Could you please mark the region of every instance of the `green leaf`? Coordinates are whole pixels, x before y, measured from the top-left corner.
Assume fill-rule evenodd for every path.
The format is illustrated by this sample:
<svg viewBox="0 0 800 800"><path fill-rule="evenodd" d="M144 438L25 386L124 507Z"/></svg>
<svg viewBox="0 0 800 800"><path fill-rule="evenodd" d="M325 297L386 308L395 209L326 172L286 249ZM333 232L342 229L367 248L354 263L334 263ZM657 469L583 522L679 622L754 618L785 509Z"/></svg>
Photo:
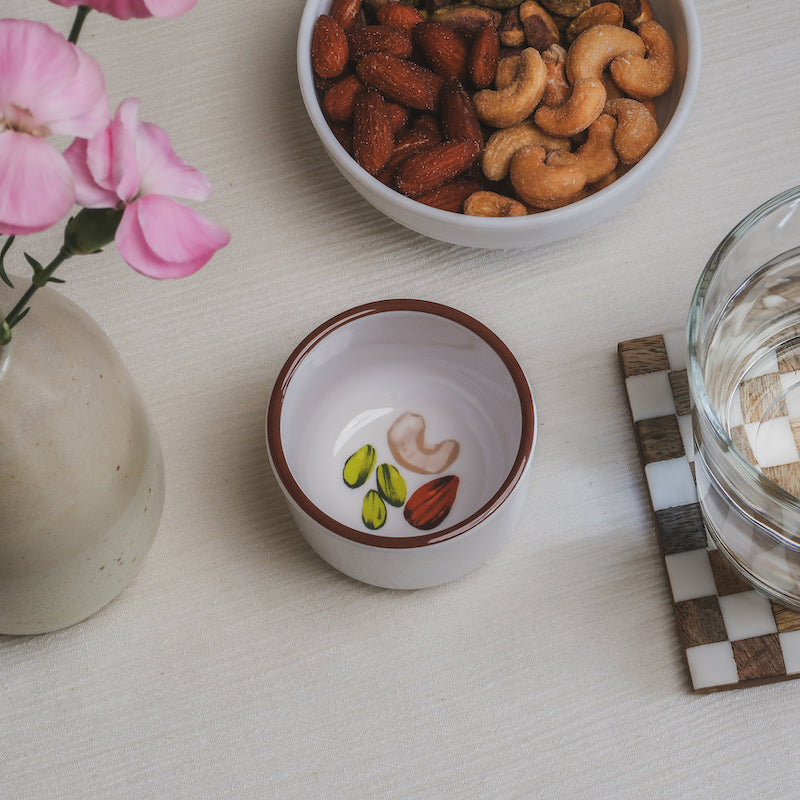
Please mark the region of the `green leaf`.
<svg viewBox="0 0 800 800"><path fill-rule="evenodd" d="M38 274L44 270L43 266L34 258L28 253L24 253L24 255L29 264L32 268L35 274Z"/></svg>
<svg viewBox="0 0 800 800"><path fill-rule="evenodd" d="M62 284L66 282L65 279L58 278L53 276L48 277L48 282Z"/></svg>
<svg viewBox="0 0 800 800"><path fill-rule="evenodd" d="M4 263L4 259L8 251L12 245L15 239L15 235L9 235L0 252L0 277L9 287L13 289L13 285L6 272Z"/></svg>

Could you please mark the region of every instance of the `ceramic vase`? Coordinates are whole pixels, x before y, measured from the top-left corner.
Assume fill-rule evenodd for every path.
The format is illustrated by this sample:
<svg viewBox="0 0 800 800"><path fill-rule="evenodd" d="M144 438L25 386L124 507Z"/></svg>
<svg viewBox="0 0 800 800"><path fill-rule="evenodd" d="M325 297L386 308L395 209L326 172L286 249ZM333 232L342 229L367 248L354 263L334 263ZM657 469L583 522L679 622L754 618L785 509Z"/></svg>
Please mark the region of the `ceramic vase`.
<svg viewBox="0 0 800 800"><path fill-rule="evenodd" d="M164 502L164 466L159 440L146 407L122 359L104 332L87 313L54 289L43 288L33 297L30 313L14 327L12 342L0 348L0 634L37 634L64 628L87 618L111 601L138 572L156 534ZM16 278L14 291L0 283L0 309L7 312L26 287L26 280Z"/></svg>

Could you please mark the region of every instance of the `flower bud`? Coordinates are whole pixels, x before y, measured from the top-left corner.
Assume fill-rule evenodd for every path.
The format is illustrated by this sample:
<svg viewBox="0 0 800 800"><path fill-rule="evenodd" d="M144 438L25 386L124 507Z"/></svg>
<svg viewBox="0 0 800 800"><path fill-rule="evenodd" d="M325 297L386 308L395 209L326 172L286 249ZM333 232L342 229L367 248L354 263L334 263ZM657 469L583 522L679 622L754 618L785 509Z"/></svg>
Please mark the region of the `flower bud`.
<svg viewBox="0 0 800 800"><path fill-rule="evenodd" d="M83 255L95 253L99 251L114 240L116 231L124 210L111 208L101 209L94 209L84 208L75 216L70 218L65 229L64 245L72 255Z"/></svg>

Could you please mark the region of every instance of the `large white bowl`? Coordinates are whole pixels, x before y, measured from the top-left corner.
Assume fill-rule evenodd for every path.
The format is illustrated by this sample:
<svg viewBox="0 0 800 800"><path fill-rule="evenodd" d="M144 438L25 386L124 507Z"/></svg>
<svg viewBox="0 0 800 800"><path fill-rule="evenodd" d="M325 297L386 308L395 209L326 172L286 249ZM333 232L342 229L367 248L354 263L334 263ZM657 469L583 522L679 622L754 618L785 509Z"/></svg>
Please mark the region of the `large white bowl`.
<svg viewBox="0 0 800 800"><path fill-rule="evenodd" d="M515 218L478 218L435 209L410 199L387 187L360 167L336 139L323 115L315 89L310 57L310 43L314 24L319 15L327 12L331 0L307 0L299 30L297 48L297 66L300 88L309 117L327 153L350 184L373 206L397 222L417 232L449 243L480 248L509 248L538 246L578 234L609 218L637 197L650 181L673 147L687 119L696 91L700 71L701 51L699 22L692 0L650 0L654 15L672 36L676 50L677 69L672 89L658 101L659 121L663 128L658 141L639 163L606 188L582 200L562 208Z"/></svg>
<svg viewBox="0 0 800 800"><path fill-rule="evenodd" d="M297 526L312 548L333 567L363 582L389 588L412 589L439 584L464 575L490 557L505 541L522 511L536 436L534 403L529 384L518 362L499 338L478 321L450 307L419 300L385 300L353 308L324 323L305 338L288 359L276 381L267 412L266 431L270 460ZM423 475L398 459L387 438L394 421L406 413L425 420L424 440L430 445L455 441L460 446L454 459ZM386 504L385 523L373 529L361 518L365 495L380 489L376 476L382 463L396 469L407 489L400 502ZM408 520L414 493L441 480L458 489L446 517L426 517L430 525ZM375 459L363 481L352 487L343 478L346 461L367 445L374 447Z"/></svg>

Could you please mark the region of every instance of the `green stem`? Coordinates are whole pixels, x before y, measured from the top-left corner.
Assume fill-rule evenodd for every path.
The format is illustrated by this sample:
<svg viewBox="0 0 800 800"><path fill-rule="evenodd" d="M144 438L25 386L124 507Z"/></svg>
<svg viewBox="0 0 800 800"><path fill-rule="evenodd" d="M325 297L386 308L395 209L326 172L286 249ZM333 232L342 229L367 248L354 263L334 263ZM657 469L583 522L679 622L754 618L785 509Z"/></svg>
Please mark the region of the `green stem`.
<svg viewBox="0 0 800 800"><path fill-rule="evenodd" d="M7 344L11 338L11 330L26 313L28 304L37 290L47 284L55 271L61 264L72 256L73 252L63 245L56 257L43 269L36 272L29 287L9 313L0 323L0 346Z"/></svg>
<svg viewBox="0 0 800 800"><path fill-rule="evenodd" d="M75 19L73 23L72 28L68 37L68 41L74 44L77 43L83 24L91 8L85 5L80 5L78 8Z"/></svg>

